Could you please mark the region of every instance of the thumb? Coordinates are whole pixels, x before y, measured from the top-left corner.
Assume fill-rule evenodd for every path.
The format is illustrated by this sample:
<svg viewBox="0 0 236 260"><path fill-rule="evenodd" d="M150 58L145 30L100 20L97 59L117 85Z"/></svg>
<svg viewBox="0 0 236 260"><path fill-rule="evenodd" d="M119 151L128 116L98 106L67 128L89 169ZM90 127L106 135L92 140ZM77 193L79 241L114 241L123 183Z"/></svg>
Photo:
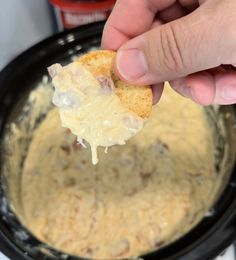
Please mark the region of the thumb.
<svg viewBox="0 0 236 260"><path fill-rule="evenodd" d="M115 68L118 75L125 80L137 84L152 84L179 78L195 72L218 66L222 63L226 62L226 56L225 52L230 50L226 45L227 40L224 36L227 27L222 19L222 14L218 16L217 7L213 8L204 4L193 12L185 17L157 27L145 33L134 38L122 46L117 52ZM230 35L230 33L225 34Z"/></svg>

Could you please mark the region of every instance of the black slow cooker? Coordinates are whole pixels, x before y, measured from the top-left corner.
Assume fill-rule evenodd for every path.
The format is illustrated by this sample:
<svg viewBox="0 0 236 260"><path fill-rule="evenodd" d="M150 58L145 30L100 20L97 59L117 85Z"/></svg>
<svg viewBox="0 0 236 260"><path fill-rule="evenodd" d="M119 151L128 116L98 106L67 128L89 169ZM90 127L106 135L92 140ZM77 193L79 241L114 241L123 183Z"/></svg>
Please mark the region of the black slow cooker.
<svg viewBox="0 0 236 260"><path fill-rule="evenodd" d="M14 105L41 80L42 76L47 73L46 68L53 63L58 62L64 63L74 55L77 55L99 45L104 23L96 23L60 33L45 40L39 43L23 53L7 65L0 74L0 135L3 136L5 125L12 112ZM210 214L203 219L196 227L183 237L170 245L150 254L142 256L141 259L150 260L172 259L189 260L201 260L212 259L218 255L225 249L235 240L236 236L236 169L234 166L230 177L222 194L214 206ZM9 206L3 183L6 177L2 176L0 186L0 251L11 259L83 259L67 255L52 248L39 241L27 230L22 226ZM233 144L235 140L235 122L232 117L227 127L231 129L231 136L230 142ZM2 155L6 153L1 146L1 169L4 164ZM224 110L230 109L233 112L233 106L218 108ZM234 151L231 155L234 157Z"/></svg>

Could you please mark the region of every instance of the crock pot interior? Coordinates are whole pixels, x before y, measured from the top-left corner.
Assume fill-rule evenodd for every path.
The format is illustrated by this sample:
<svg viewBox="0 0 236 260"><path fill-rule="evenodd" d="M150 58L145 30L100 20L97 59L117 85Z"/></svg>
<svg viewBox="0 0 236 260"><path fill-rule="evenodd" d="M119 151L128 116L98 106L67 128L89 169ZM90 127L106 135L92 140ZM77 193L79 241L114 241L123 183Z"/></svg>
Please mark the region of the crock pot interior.
<svg viewBox="0 0 236 260"><path fill-rule="evenodd" d="M234 118L234 110L232 106L220 107L216 109L212 107L205 108L209 118L212 123L212 130L215 137L216 147L218 162L215 166L218 173L224 175L224 179L225 184L222 188L223 193L218 200L208 216L203 219L195 228L182 238L168 246L155 252L142 257L146 259L201 259L206 259L219 253L234 237L236 228L226 231L225 226L232 217L233 221L236 214L234 209L236 189L236 178L235 174L231 174L235 158L235 141ZM24 53L11 63L0 75L0 101L2 105L0 122L1 130L1 136L10 135L10 130L9 126L11 122L21 123L22 108L25 104L30 91L41 81L43 76L47 73L46 68L51 64L55 62L66 63L70 60L72 56L85 52L92 47L99 47L103 24L99 23L93 25L85 26L81 28L62 33L40 43ZM1 239L5 240L9 247L14 247L12 254L20 259L53 259L57 258L64 259L75 259L71 256L69 257L65 254L53 249L37 240L30 232L21 225L9 205L9 199L13 208L20 212L18 197L19 190L17 184L20 180L21 169L30 139L30 133L27 140L23 138L21 142L22 148L22 154L21 159L17 161L13 171L8 169L13 169L12 165L7 165L7 157L12 155L14 151L11 146L6 149L3 142L1 149L1 171L2 169L0 209L2 216L0 223L0 231ZM36 127L44 115L40 113L34 125L28 126L29 133ZM30 110L24 112L30 114ZM9 174L13 177L9 179ZM218 239L222 239L221 244ZM7 251L4 246L3 250Z"/></svg>

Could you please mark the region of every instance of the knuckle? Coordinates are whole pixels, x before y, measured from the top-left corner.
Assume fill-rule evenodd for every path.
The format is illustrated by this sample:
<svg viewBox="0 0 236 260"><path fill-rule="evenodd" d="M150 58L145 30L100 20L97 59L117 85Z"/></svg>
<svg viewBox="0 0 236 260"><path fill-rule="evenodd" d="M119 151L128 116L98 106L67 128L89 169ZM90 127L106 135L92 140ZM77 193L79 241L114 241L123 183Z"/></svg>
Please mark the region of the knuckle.
<svg viewBox="0 0 236 260"><path fill-rule="evenodd" d="M163 68L171 72L179 74L183 74L186 70L186 64L181 46L176 34L176 31L170 23L168 26L163 27L160 31L160 36L159 34L160 39L161 51L159 51L159 60L162 64Z"/></svg>

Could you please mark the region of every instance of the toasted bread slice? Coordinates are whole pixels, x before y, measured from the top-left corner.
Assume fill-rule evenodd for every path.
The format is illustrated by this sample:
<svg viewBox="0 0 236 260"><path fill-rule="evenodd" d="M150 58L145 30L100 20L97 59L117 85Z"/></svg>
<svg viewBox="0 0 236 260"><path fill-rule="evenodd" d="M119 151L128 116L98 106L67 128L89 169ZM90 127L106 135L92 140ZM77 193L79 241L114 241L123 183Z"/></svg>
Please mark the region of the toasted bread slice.
<svg viewBox="0 0 236 260"><path fill-rule="evenodd" d="M76 61L80 63L88 69L95 77L102 76L110 77L113 81L115 86L115 92L123 104L131 111L143 118L149 117L152 107L152 92L150 86L143 86L131 85L126 83L118 78L113 71L113 64L116 53L117 52L105 50L96 50L98 51L93 51L79 57Z"/></svg>

